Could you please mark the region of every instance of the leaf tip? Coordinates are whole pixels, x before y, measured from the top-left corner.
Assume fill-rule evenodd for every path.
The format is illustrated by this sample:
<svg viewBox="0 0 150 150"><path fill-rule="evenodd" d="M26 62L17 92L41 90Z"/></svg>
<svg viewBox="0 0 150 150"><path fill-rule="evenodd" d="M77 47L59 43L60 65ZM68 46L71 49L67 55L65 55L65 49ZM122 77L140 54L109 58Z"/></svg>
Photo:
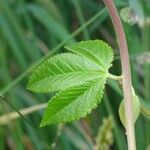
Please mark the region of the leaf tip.
<svg viewBox="0 0 150 150"><path fill-rule="evenodd" d="M43 120L45 119L42 119L39 126L41 128L46 126L47 124L48 123Z"/></svg>
<svg viewBox="0 0 150 150"><path fill-rule="evenodd" d="M47 125L45 124L44 124L41 122L39 126L41 128Z"/></svg>
<svg viewBox="0 0 150 150"><path fill-rule="evenodd" d="M30 83L30 78L26 86L26 89L32 91L32 85Z"/></svg>

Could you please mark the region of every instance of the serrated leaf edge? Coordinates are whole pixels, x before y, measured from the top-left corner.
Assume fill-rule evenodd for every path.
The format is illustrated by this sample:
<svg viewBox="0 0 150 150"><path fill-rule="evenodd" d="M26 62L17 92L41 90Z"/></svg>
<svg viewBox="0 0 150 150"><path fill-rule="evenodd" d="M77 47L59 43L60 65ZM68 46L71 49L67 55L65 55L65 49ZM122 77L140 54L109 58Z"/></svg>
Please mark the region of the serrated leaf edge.
<svg viewBox="0 0 150 150"><path fill-rule="evenodd" d="M102 91L99 101L97 101L97 102L93 108L92 109L88 109L88 110L82 117L78 116L78 117L72 120L67 121L69 120L65 120L61 122L54 122L48 123L50 119L43 123L43 121L42 123L43 119L42 120L40 124L40 127L43 127L49 124L65 123L70 123L79 119L85 118L88 114L90 114L92 110L94 110L101 101L101 100L103 96L104 91L106 83L106 78L104 78L102 82L105 82L103 84ZM58 92L55 96L50 99L50 100L54 100L52 99L54 98L58 95L64 91L59 91L61 92ZM92 85L93 87L96 83L96 82ZM70 87L73 88L75 87ZM70 89L69 87L68 89Z"/></svg>
<svg viewBox="0 0 150 150"><path fill-rule="evenodd" d="M37 66L34 72L32 72L30 76L28 81L26 89L27 88L29 90L40 93L49 93L49 92L44 91L46 92L42 91L44 92L38 92L40 91L32 90L34 89L30 87L32 87L32 84L35 84L31 82L36 75L40 73L40 69L45 65L46 65L46 64L49 60L49 59L53 58L54 60L56 56L56 58L59 56L66 54L70 54L76 56L83 57L92 62L93 63L97 63L88 58L81 55L74 53L66 52L64 53L59 54L52 56L54 57L51 57L44 61L41 65ZM105 72L104 72L101 70L97 71L94 72L97 73L99 72L102 73L107 73ZM89 71L90 72L92 71L88 70L87 73ZM74 72L78 72L80 71L76 71ZM63 74L64 73L60 74L63 75ZM84 72L86 72L85 70ZM47 79L46 77L45 79Z"/></svg>
<svg viewBox="0 0 150 150"><path fill-rule="evenodd" d="M106 68L108 69L105 69L105 68L101 62L89 51L92 56L97 60L95 61L89 58L82 54L77 53L71 50L70 50L69 45L64 47L64 48L76 54L87 58L94 62L100 62L96 64L100 65L100 67L102 67L104 71L106 71L112 66L113 58L114 60L114 55L112 47L107 43L101 40L96 39L94 40L88 40L79 42L76 44L81 43L87 42L91 42L96 41L94 42L98 41L96 42L101 42L101 43L106 45L111 51L112 49L112 56L110 65ZM70 46L73 46L77 43L75 43ZM83 49L85 48L80 47ZM78 47L80 48L79 45Z"/></svg>

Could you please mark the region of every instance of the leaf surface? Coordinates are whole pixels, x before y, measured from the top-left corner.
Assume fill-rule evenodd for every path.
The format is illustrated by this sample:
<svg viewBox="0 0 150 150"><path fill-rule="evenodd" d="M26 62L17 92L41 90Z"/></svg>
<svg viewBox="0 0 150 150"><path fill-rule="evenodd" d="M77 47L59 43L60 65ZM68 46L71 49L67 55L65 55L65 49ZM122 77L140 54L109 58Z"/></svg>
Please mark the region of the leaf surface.
<svg viewBox="0 0 150 150"><path fill-rule="evenodd" d="M111 64L113 60L113 51L111 47L106 43L100 40L87 40L89 41L84 41L73 44L69 46L64 47L68 50L81 55L86 57L94 61L102 67L100 68L106 71L111 67Z"/></svg>
<svg viewBox="0 0 150 150"><path fill-rule="evenodd" d="M62 91L52 98L48 103L44 116L40 125L41 127L52 123L69 122L76 120L82 117L84 117L91 112L91 110L97 106L97 105L101 100L103 92L104 87L106 80L104 77L102 80L97 80L89 82L84 85L71 88L67 89L64 91Z"/></svg>
<svg viewBox="0 0 150 150"><path fill-rule="evenodd" d="M75 54L67 53L63 53L50 58L47 60L34 71L31 76L28 83L27 88L35 92L45 92L43 93L50 92L55 92L66 89L66 88L75 86L80 85L86 82L87 81L93 80L99 78L99 76L103 75L105 73L100 72L100 67L94 62L93 62L86 58Z"/></svg>

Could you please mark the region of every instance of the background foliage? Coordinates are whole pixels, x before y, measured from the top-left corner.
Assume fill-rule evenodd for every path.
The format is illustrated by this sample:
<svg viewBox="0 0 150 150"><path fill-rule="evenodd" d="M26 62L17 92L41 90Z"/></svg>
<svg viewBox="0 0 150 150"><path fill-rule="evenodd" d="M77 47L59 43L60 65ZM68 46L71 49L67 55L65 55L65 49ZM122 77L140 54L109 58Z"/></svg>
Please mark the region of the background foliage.
<svg viewBox="0 0 150 150"><path fill-rule="evenodd" d="M64 52L64 44L72 43L76 41L91 39L101 39L109 43L115 51L115 61L113 62L114 66L111 70L112 73L120 75L120 63L116 38L112 24L102 1L94 0L0 0L0 87L1 91L6 97L9 104L1 98L0 105L0 114L3 115L9 112L16 111L14 108L18 109L46 103L50 96L52 95L34 94L26 90L28 75L38 64L49 56L57 53ZM43 110L39 110L24 117L22 116L18 119L9 122L0 126L0 149L22 150L25 149L31 150L54 149L75 150L82 149L91 150L100 146L98 145L103 145L103 149L113 149L126 150L126 142L125 131L119 119L118 110L119 104L122 99L122 95L120 89L116 83L109 80L109 85L106 86L106 90L101 105L84 119L71 124L59 125L51 125L44 128L39 128L39 124L43 114ZM150 13L150 4L149 0L143 0L139 1L131 0L115 0L118 10L127 6L130 6L134 8L142 23L131 25L124 22L124 25L128 43L132 70L133 85L137 94L142 101L150 101L150 51L150 24L146 21ZM137 149L142 150L148 148L150 141L150 122L145 116L140 115L135 125L136 129ZM7 118L8 122L11 118ZM11 103L14 107L10 105ZM99 130L97 129L101 126Z"/></svg>

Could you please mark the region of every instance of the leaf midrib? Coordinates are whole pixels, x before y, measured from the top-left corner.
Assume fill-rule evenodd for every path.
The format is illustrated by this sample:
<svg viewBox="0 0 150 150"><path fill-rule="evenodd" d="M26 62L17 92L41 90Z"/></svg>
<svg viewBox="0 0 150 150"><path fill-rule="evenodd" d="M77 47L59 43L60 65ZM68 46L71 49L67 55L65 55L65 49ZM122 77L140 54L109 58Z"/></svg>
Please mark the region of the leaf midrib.
<svg viewBox="0 0 150 150"><path fill-rule="evenodd" d="M33 84L37 82L41 82L40 81L48 79L52 77L56 77L64 75L68 75L71 74L69 75L74 74L91 74L91 76L94 75L95 72L98 76L98 73L101 77L103 73L104 76L107 72L99 71L94 71L90 70L92 71L76 71L65 73L66 72L59 74L57 74L44 78L41 79L32 83Z"/></svg>

